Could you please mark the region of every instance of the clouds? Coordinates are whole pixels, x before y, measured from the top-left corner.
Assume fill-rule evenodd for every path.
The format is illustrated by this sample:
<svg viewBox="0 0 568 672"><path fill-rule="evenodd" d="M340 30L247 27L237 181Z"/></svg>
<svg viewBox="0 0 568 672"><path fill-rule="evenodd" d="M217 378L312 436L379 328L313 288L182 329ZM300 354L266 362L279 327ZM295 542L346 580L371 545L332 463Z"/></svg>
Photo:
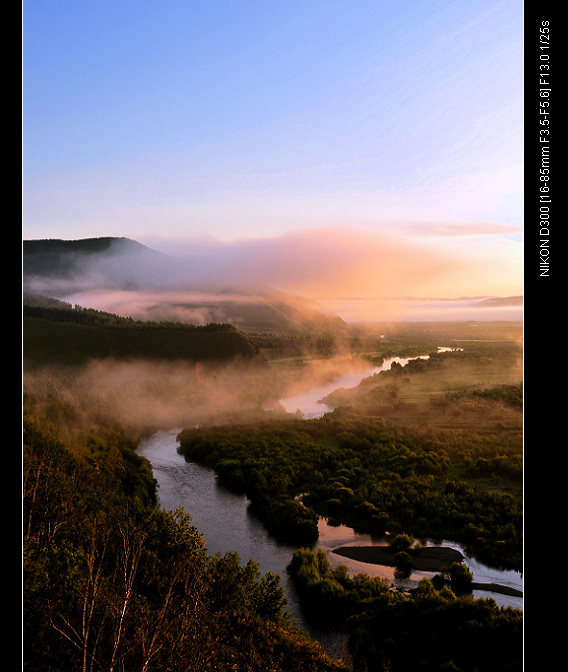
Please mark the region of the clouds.
<svg viewBox="0 0 568 672"><path fill-rule="evenodd" d="M207 285L246 287L271 287L326 302L342 297L377 298L408 296L433 296L450 298L466 295L508 295L521 293L521 245L505 236L518 230L498 224L472 223L453 226L445 223L382 226L375 231L352 227L326 227L289 232L280 236L244 239L215 245L212 241L196 251L192 242L184 249L182 241L176 241L175 257L182 259L187 272L198 269L202 282Z"/></svg>
<svg viewBox="0 0 568 672"><path fill-rule="evenodd" d="M236 303L245 303L283 292L316 301L321 310L335 313L348 320L356 320L368 316L405 319L437 310L438 315L450 315L450 306L456 319L471 307L470 302L454 303L460 297L512 296L522 294L522 246L516 235L516 229L502 225L466 223L452 225L443 222L394 224L371 230L346 226L303 229L278 236L244 237L227 243L210 237L178 239L163 237L141 241L144 245L125 240L116 240L104 254L76 257L71 252L64 273L43 275L28 268L25 290L61 298L72 303L143 319L174 319L193 322L229 320L224 312ZM407 301L408 296L420 299L420 304Z"/></svg>
<svg viewBox="0 0 568 672"><path fill-rule="evenodd" d="M207 290L213 286L272 287L317 299L327 306L336 306L347 297L364 303L396 296L443 297L521 294L522 256L518 236L523 219L522 3L407 1L403 6L366 0L355 3L180 3L165 9L162 4L109 3L105 0L96 7L44 8L35 2L24 6L23 230L25 238L80 238L122 235L174 254L175 265L140 279L161 291ZM136 265L128 271L137 282Z"/></svg>
<svg viewBox="0 0 568 672"><path fill-rule="evenodd" d="M415 282L451 275L454 265L451 259L446 259L441 267L439 255L432 252L424 256L424 250L412 240L406 240L389 233L378 235L351 229L320 229L289 233L277 238L239 243L233 245L230 254L233 258L231 268L236 275L244 274L250 282L268 282L282 289L309 296L317 296L319 300L342 295L357 295L405 293L415 288Z"/></svg>
<svg viewBox="0 0 568 672"><path fill-rule="evenodd" d="M411 223L404 225L404 228L413 235L421 237L454 237L471 236L475 237L486 236L516 236L522 234L522 227L515 227L497 222L471 221L467 222L443 222Z"/></svg>

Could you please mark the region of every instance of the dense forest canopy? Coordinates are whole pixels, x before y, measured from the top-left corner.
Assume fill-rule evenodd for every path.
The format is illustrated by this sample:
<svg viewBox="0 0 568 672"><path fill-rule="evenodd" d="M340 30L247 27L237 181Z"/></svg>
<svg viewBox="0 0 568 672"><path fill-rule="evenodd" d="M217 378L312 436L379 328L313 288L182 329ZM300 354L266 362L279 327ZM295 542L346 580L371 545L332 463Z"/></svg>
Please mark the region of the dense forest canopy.
<svg viewBox="0 0 568 672"><path fill-rule="evenodd" d="M152 505L152 492L141 460L126 472L119 454L103 463L79 460L55 440L41 432L32 421L26 420L24 428L23 508L24 558L24 670L60 672L64 670L201 670L238 669L264 672L268 660L274 669L306 672L348 670L346 666L330 659L289 620L284 609L285 601L278 576L261 574L254 560L243 565L236 554L207 557L201 536L185 512L166 512ZM110 444L100 446L100 452L114 451L112 444L125 441L118 434ZM140 479L148 485L132 488ZM136 454L129 451L127 461Z"/></svg>
<svg viewBox="0 0 568 672"><path fill-rule="evenodd" d="M27 366L42 366L55 363L61 365L80 365L94 359L100 360L111 357L118 359L133 359L138 358L164 361L226 361L240 357L255 366L266 366L266 358L254 343L228 323L218 324L195 325L178 322L147 322L53 300L44 300L26 295L24 299L23 314L23 356Z"/></svg>
<svg viewBox="0 0 568 672"><path fill-rule="evenodd" d="M215 468L224 483L245 493L275 536L305 545L317 537L317 517L313 512L376 535L406 531L416 536L451 538L465 543L482 560L498 566L520 569L522 562L522 502L520 494L522 475L520 436L517 432L503 440L501 431L472 435L468 432L441 430L420 431L390 424L380 417L370 418L345 407L310 422L291 417L280 420L269 417L214 427L184 430L180 435L181 450L187 458ZM296 498L300 493L306 493L301 507Z"/></svg>

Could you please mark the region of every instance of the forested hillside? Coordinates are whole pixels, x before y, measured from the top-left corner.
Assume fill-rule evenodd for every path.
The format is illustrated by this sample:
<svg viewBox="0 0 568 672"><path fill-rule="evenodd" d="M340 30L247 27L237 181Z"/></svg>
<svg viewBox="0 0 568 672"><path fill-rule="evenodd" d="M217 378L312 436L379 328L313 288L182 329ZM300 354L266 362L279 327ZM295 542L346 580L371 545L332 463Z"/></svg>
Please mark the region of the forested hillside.
<svg viewBox="0 0 568 672"><path fill-rule="evenodd" d="M194 264L160 253L131 239L107 237L75 240L23 240L23 283L25 292L63 299L78 293L82 296L79 302L88 304L92 298L108 291L120 306L119 292L124 300L124 313L146 322L176 321L188 324L229 323L244 333L272 357L303 356L329 356L344 350L360 332L336 315L326 313L313 301L263 286L253 287L218 278L206 267L193 271ZM120 307L111 309L120 312Z"/></svg>
<svg viewBox="0 0 568 672"><path fill-rule="evenodd" d="M22 248L23 260L24 288L30 278L57 278L70 280L83 275L88 275L92 268L93 264L102 259L111 260L111 265L106 268L110 272L114 265L124 263L125 258L134 257L138 261L154 266L158 264L165 269L169 260L166 257L135 241L126 238L106 237L72 240L51 239L35 240L24 240Z"/></svg>
<svg viewBox="0 0 568 672"><path fill-rule="evenodd" d="M198 530L184 512L171 513L152 506L154 498L146 464L132 451L133 445L118 433L109 440L91 438L90 459L78 458L29 419L24 421L23 490L23 568L24 572L23 669L29 672L59 672L79 670L178 671L207 672L217 670L304 672L344 671L349 668L326 657L320 647L301 634L285 613L285 601L278 577L270 574L262 576L253 560L243 567L235 554L208 556Z"/></svg>
<svg viewBox="0 0 568 672"><path fill-rule="evenodd" d="M94 359L117 358L199 362L204 361L228 361L237 357L257 366L266 365L266 359L255 344L228 324L211 324L199 326L168 322L142 322L100 311L67 305L61 302L52 302L47 305L34 305L23 305L23 357L27 366L51 364L79 365Z"/></svg>

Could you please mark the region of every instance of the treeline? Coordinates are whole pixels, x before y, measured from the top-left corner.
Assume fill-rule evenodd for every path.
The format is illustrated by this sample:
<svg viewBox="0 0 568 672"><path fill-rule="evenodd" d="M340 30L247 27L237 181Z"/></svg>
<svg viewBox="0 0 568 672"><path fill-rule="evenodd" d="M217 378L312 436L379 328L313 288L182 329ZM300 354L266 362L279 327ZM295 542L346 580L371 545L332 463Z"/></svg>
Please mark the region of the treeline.
<svg viewBox="0 0 568 672"><path fill-rule="evenodd" d="M467 343L467 348L461 348L451 351L429 352L429 359L413 359L403 366L395 362L389 370L378 374L383 378L427 372L456 369L474 364L477 370L482 372L486 369L500 369L505 370L515 364L519 359L522 353L520 345L513 341L506 341L492 342L478 341ZM411 348L407 348L405 356L412 357ZM417 354L424 354L422 351Z"/></svg>
<svg viewBox="0 0 568 672"><path fill-rule="evenodd" d="M437 430L427 432L390 425L382 419L360 415L351 408L341 408L318 419L306 421L289 416L279 417L266 413L238 423L184 430L179 434L180 450L188 459L213 467L227 484L247 494L255 510L263 511L263 519L270 518L276 536L302 544L301 535L293 536L296 525L317 535L315 518L310 526L310 511L372 534L405 532L417 537L450 538L464 543L475 556L488 564L519 570L522 565L522 497L514 492L495 492L477 485L480 475L491 475L493 479L521 479L520 447L515 440L508 446L499 435ZM263 506L268 501L291 502L301 495L304 506L297 506L298 517L273 515Z"/></svg>
<svg viewBox="0 0 568 672"><path fill-rule="evenodd" d="M478 390L464 391L448 393L446 397L448 401L454 401L468 399L486 399L494 401L500 401L510 406L519 410L523 410L523 383L519 383L515 385L501 385L490 389Z"/></svg>
<svg viewBox="0 0 568 672"><path fill-rule="evenodd" d="M197 325L178 322L164 321L143 321L98 310L55 300L39 301L24 297L23 310L23 316L43 319L86 326L92 326L127 329L135 328L154 329L178 329L203 332L236 331L235 327L228 323L209 323L205 325Z"/></svg>
<svg viewBox="0 0 568 672"><path fill-rule="evenodd" d="M103 670L205 672L214 670L316 672L345 671L349 668L325 656L320 647L302 635L285 611L285 599L278 575L262 574L254 561L243 564L237 554L208 556L200 534L184 511L167 512L153 505L153 488L128 488L125 484L145 468L142 462L132 461L130 477L125 479L121 451L105 461L80 459L26 418L24 425L23 482L23 669L29 672L51 672Z"/></svg>
<svg viewBox="0 0 568 672"><path fill-rule="evenodd" d="M349 649L355 670L394 670L398 672L430 672L441 670L448 672L510 672L523 670L522 647L523 640L522 611L510 608L499 608L493 599L474 599L468 595L459 595L447 586L436 589L432 580L422 578L417 588L408 593L392 592L384 580L360 574L350 579L343 565L333 570L325 553L304 548L296 550L288 569L301 598L308 619L321 627L342 626L347 634Z"/></svg>
<svg viewBox="0 0 568 672"><path fill-rule="evenodd" d="M273 329L263 329L247 326L243 327L243 332L261 348L270 359L297 357L320 358L325 359L333 357L347 347L347 341L340 336L331 332L320 331L316 329L300 328L295 329L285 328L281 330Z"/></svg>
<svg viewBox="0 0 568 672"><path fill-rule="evenodd" d="M226 361L240 359L261 367L267 367L267 359L254 343L230 324L212 323L200 326L174 322L140 321L88 308L54 305L23 305L23 355L27 367L56 364L76 366L85 364L92 360L109 358L126 360L141 359L173 361Z"/></svg>

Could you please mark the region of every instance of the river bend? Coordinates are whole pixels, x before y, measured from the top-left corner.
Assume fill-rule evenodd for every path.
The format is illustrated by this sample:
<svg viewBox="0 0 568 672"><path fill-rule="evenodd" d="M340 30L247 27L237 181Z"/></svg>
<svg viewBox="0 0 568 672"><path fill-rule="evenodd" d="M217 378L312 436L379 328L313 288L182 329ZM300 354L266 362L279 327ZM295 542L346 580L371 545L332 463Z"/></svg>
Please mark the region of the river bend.
<svg viewBox="0 0 568 672"><path fill-rule="evenodd" d="M263 526L249 511L247 496L234 493L220 485L214 471L185 460L178 452L177 436L179 428L166 432L160 432L139 444L138 452L150 461L158 486L158 502L164 509L171 510L183 507L203 537L209 554L237 552L244 564L250 559L258 561L262 573L271 572L280 574L288 602L289 611L305 629L309 630L303 619L295 589L285 570L296 547L278 542L270 536ZM334 554L333 549L346 545L385 545L387 540L358 533L345 526L330 526L323 518L319 523L319 538L314 547L325 550L333 566L346 565L351 575L361 572L374 576L382 576L401 588L412 587L424 576L432 577L432 573L415 572L405 581L395 580L393 568L357 562ZM393 360L387 360L382 366L344 375L328 384L315 387L300 395L281 400L282 405L289 412L301 411L306 418L318 417L331 410L319 402L324 396L341 387L354 387L364 378L389 367ZM452 541L420 540L426 545L446 545L460 551L465 557L465 561L476 583L493 583L522 590L522 575L518 572L492 569L467 556L463 547ZM475 590L474 597L493 597L499 605L522 608L522 598ZM402 366L409 360L396 359Z"/></svg>

